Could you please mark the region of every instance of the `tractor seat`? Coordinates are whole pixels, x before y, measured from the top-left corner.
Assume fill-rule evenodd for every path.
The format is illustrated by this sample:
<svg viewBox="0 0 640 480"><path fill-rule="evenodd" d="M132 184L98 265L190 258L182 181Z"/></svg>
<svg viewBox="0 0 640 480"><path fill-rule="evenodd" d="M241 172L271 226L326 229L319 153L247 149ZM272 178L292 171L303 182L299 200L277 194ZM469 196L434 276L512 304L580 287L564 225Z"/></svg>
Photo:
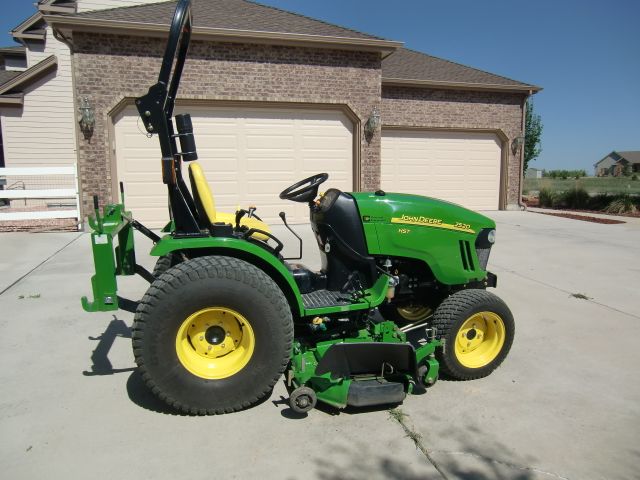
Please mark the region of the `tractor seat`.
<svg viewBox="0 0 640 480"><path fill-rule="evenodd" d="M212 192L204 174L202 167L196 162L189 163L189 176L193 194L197 209L200 215L206 215L211 223L221 222L235 226L235 213L218 212L215 207L215 201ZM240 221L240 225L245 227L259 229L270 233L270 229L267 224L255 218L249 218L245 216ZM268 237L259 233L254 233L251 237L260 240L267 241Z"/></svg>

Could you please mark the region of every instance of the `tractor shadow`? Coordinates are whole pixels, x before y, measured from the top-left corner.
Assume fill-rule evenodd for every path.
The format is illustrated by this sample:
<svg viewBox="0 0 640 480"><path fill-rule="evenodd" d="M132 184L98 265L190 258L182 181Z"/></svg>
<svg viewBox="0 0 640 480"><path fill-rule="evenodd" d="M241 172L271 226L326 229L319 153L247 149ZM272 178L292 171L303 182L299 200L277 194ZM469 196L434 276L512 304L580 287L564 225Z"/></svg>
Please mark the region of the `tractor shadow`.
<svg viewBox="0 0 640 480"><path fill-rule="evenodd" d="M127 393L131 401L140 407L150 411L169 415L188 416L188 414L178 411L172 408L154 394L145 383L143 378L137 367L115 368L109 358L109 354L116 340L122 338L130 341L132 337L131 328L125 322L114 315L102 334L96 337L88 336L89 340L98 342L91 355L91 367L81 373L85 376L106 376L121 373L131 372L126 385ZM261 400L248 408L252 408L266 402L271 397L272 391ZM134 312L136 302L129 301ZM123 300L119 298L119 303Z"/></svg>
<svg viewBox="0 0 640 480"><path fill-rule="evenodd" d="M102 334L96 337L88 337L89 340L98 342L90 357L92 363L88 370L81 372L85 376L102 376L134 371L136 367L120 368L114 368L112 363L109 358L109 353L114 343L117 338L131 339L131 329L124 321L119 319L114 315L112 320Z"/></svg>
<svg viewBox="0 0 640 480"><path fill-rule="evenodd" d="M114 315L104 332L96 337L87 337L92 341L98 342L90 357L92 363L89 369L82 372L83 376L104 376L122 373L131 372L126 385L127 392L131 401L141 407L155 412L167 414L177 414L172 409L158 398L148 389L136 367L120 368L114 368L109 356L110 351L117 339L122 338L130 341L132 337L131 329L125 322Z"/></svg>

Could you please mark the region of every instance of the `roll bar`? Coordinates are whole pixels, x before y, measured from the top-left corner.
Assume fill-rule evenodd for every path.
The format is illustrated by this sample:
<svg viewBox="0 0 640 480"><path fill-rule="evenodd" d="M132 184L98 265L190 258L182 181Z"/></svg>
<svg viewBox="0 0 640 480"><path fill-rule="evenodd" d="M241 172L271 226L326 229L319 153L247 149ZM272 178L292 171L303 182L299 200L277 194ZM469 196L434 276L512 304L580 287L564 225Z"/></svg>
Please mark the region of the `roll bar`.
<svg viewBox="0 0 640 480"><path fill-rule="evenodd" d="M189 46L192 30L191 0L178 0L170 29L167 43L157 83L150 87L147 94L136 99L135 103L146 130L149 134L158 134L162 156L161 164L163 181L168 187L170 214L175 226L175 233L185 235L200 235L202 226L199 222L194 201L182 178L181 169L183 153L178 150L177 139L192 147L186 160L195 160L197 156L192 132L182 132L179 125L191 125L190 119L179 123L176 135L172 118L177 94Z"/></svg>

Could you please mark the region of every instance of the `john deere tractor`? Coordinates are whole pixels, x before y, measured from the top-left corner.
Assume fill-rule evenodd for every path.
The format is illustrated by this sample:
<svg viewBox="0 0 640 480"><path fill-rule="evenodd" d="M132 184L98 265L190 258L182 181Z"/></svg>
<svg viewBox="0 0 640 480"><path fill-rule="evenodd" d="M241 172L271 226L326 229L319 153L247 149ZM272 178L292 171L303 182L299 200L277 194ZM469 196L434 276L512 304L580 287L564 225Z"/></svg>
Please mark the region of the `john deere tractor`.
<svg viewBox="0 0 640 480"><path fill-rule="evenodd" d="M495 240L495 224L491 219L450 203L426 197L380 191L347 193L333 188L317 194L329 175L322 172L283 189L280 198L309 205L310 221L323 264L318 272L282 257L283 244L251 207L227 214L217 211L209 186L199 165L190 114L172 115L192 30L190 0L178 0L158 81L135 103L147 132L160 139L162 178L168 192L170 221L159 236L136 221L122 203L105 206L100 212L95 198L95 217L90 218L95 272L92 282L94 300L81 299L85 311L108 311L126 307L117 290L117 275L141 274L151 284L135 311L132 337L135 360L149 389L175 409L192 414L220 414L250 407L266 397L283 373L292 410L305 413L320 401L338 408L394 404L434 384L441 373L450 379L467 380L488 376L505 359L514 338L514 321L508 306L485 288L496 286L496 276L486 270L490 252ZM133 230L137 230L155 242L150 254L159 257L153 274L136 264ZM187 164L190 188L182 176ZM279 215L288 229L285 213Z"/></svg>

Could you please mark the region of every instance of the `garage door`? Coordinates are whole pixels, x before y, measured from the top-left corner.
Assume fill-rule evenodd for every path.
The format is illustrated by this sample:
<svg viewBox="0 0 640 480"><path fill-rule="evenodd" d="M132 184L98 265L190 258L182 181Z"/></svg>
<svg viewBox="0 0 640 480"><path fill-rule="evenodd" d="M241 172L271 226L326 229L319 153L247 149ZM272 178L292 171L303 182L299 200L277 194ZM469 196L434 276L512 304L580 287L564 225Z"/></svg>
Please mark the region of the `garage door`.
<svg viewBox="0 0 640 480"><path fill-rule="evenodd" d="M234 212L238 206L257 205L257 214L268 223L281 223L277 213L284 210L290 223L307 223L309 214L307 205L278 199L279 192L297 181L316 173L328 172L331 176L321 189L333 187L349 191L353 190L353 123L341 112L322 110L282 109L224 107L189 107L176 110L176 114L188 111L192 116L199 159L214 194L217 208L222 211ZM131 209L135 217L144 224L153 227L163 226L168 221L166 187L161 183L160 162L160 151L157 137L147 138L134 108L128 108L114 118L115 130L115 147L118 180L125 183L127 209ZM184 179L188 182L186 170Z"/></svg>
<svg viewBox="0 0 640 480"><path fill-rule="evenodd" d="M384 130L382 138L382 165L381 186L386 191L391 191L424 195L454 202L475 210L495 210L499 208L501 151L499 139L493 134L412 131L400 130Z"/></svg>

